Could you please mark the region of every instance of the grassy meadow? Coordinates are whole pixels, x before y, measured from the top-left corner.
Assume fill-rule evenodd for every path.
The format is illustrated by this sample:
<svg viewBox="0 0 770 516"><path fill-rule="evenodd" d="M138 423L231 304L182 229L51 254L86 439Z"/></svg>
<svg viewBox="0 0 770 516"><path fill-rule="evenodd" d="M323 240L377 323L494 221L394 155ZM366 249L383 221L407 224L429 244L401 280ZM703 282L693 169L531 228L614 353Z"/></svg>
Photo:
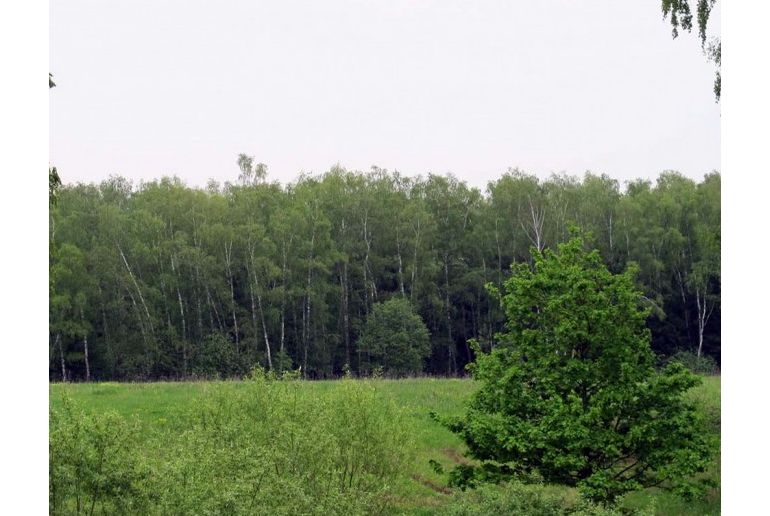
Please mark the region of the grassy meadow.
<svg viewBox="0 0 770 516"><path fill-rule="evenodd" d="M165 465L178 460L184 449L193 450L185 469L173 469L185 480L208 472L195 470L195 449L216 449L220 436L237 450L260 437L238 440L239 431L260 432L256 423L240 415L251 410L261 410L283 425L266 428L265 439L270 439L270 432L303 436L313 440L316 423L320 448L314 452L316 457L334 444L322 446L322 434L336 432L349 424L357 424L356 433L382 444L381 448L367 448L371 443L350 446L353 453L382 457L366 475L387 480L387 490L375 491L384 505L351 506L350 512L376 512L420 515L445 514L463 495L447 487L447 476L437 473L428 461L437 461L446 471L466 460L461 440L430 418L431 411L444 415L462 414L464 403L476 388L472 380L419 378L398 380L361 380L272 382L273 386L246 381L161 383L125 383L51 384L49 393L52 412L61 411L68 400L85 413L96 415L114 413L117 420L125 421L133 437L122 450L127 454L140 457L142 470L150 477L164 477L170 475ZM656 490L632 493L621 500L621 507L663 514L705 515L720 513L720 492L715 487L706 498L686 502L669 493ZM704 383L690 392L709 423L709 430L719 437L720 377L704 377ZM109 512L120 508L102 505L103 499L89 507L87 503L67 498L63 506L64 513L82 511ZM243 460L264 456L272 474L283 475L277 465L279 461L269 458L270 448L256 448L243 454ZM248 399L266 391L277 402L265 401L263 408L252 408ZM543 490L558 491L563 497L578 499L573 489L544 485ZM341 508L349 501L333 499L325 512L348 512ZM233 453L220 449L210 468L216 468ZM217 513L242 513L225 503L211 510ZM212 432L212 439L196 444L198 430ZM219 411L233 399L232 413L223 418ZM402 455L389 456L387 447L400 448L403 439ZM718 457L709 475L719 482ZM276 411L276 403L296 406L292 411ZM179 514L187 513L178 500L172 505ZM366 385L366 392L358 395L357 385ZM358 401L350 405L345 396L353 395ZM248 461L230 465L243 470ZM150 498L147 507L156 507L158 501ZM185 448L176 447L182 440L191 443ZM293 441L284 449L297 450ZM301 510L292 505L285 513ZM365 464L351 457L350 464ZM332 413L341 414L338 419L329 419ZM347 464L341 482L346 484ZM270 496L281 497L280 491L271 492ZM240 500L241 492L232 495ZM286 388L275 384L292 384ZM360 413L365 421L358 423ZM375 405L378 412L368 410ZM347 389L344 396L336 396Z"/></svg>

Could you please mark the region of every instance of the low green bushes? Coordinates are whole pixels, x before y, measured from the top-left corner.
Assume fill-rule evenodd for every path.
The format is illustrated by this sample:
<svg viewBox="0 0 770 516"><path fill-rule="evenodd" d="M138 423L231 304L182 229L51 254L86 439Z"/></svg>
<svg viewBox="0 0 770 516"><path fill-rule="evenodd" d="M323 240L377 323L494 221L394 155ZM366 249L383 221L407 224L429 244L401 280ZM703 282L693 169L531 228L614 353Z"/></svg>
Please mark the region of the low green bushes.
<svg viewBox="0 0 770 516"><path fill-rule="evenodd" d="M706 355L699 356L695 353L688 351L680 351L666 359L666 363L679 362L692 372L697 374L710 375L715 375L720 373L719 367L714 358Z"/></svg>
<svg viewBox="0 0 770 516"><path fill-rule="evenodd" d="M104 421L74 410L68 401L60 412L51 412L51 450L67 450L72 428L80 426L78 450L87 457L98 457L103 441L118 452L96 473L97 467L82 468L78 453L52 453L52 484L51 513L90 513L82 508L97 496L96 513L209 514L379 514L387 509L394 484L408 468L412 448L409 429L396 406L365 381L342 381L333 389L309 392L297 381L278 381L258 374L249 381L238 384L223 383L213 384L190 412L185 425L177 425L164 432L147 441L151 457L150 466L142 470L139 458L144 450L130 448L135 429L116 416L104 416ZM92 489L102 474L111 490ZM104 434L105 425L116 429Z"/></svg>
<svg viewBox="0 0 770 516"><path fill-rule="evenodd" d="M538 486L515 483L510 483L503 486L481 485L476 489L464 491L454 496L453 502L447 509L445 513L450 516L464 516L514 514L525 514L533 516L560 516L565 513L564 507L565 501L560 497L551 493L547 493Z"/></svg>
<svg viewBox="0 0 770 516"><path fill-rule="evenodd" d="M51 514L140 514L146 510L149 499L149 470L142 461L136 445L136 429L115 413L107 413L94 415L83 412L64 396L60 409L49 411L49 509Z"/></svg>
<svg viewBox="0 0 770 516"><path fill-rule="evenodd" d="M514 515L541 516L618 516L629 512L621 512L617 509L595 504L579 498L575 492L562 487L537 484L525 484L518 482L510 482L498 486L485 484L476 489L459 492L454 496L452 501L441 513L450 516L497 516L509 514ZM630 511L631 515L643 516L654 514L654 507L650 506L644 511Z"/></svg>

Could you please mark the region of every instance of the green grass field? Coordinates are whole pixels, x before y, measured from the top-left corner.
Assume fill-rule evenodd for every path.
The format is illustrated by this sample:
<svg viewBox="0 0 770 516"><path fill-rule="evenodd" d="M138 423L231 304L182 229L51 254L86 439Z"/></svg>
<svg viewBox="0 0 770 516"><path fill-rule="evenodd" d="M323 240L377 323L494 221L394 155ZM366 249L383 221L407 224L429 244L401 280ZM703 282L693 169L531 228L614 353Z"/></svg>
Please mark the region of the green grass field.
<svg viewBox="0 0 770 516"><path fill-rule="evenodd" d="M397 513L416 514L441 514L444 506L451 502L453 491L446 486L446 477L436 473L429 463L431 459L442 464L447 471L457 463L465 461L463 444L456 436L432 420L428 414L432 411L444 415L460 414L466 401L476 387L470 379L425 379L371 380L377 392L393 400L404 412L415 433L415 456L407 474L396 488L397 495L393 501ZM95 413L114 411L139 425L141 439L156 442L173 439L185 428L188 415L205 393L226 389L240 389L240 382L187 382L132 384L104 383L66 385L54 384L49 387L50 403L53 408L60 407L63 392L86 410ZM720 493L717 487L705 499L685 502L668 493L652 490L631 494L622 499L622 505L629 508L649 507L653 500L656 514L708 515L720 513ZM691 395L708 419L714 434L719 435L720 377L707 377L701 386L692 391ZM339 388L340 382L335 381L302 382L301 387L309 395ZM708 475L719 480L719 468L717 459ZM161 455L148 460L164 460Z"/></svg>

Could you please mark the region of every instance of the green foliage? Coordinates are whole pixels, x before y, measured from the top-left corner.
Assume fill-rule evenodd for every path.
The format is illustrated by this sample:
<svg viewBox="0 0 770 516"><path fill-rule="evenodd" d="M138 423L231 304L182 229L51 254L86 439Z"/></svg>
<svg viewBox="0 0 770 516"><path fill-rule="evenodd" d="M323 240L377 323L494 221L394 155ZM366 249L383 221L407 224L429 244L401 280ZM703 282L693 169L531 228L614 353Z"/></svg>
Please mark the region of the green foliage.
<svg viewBox="0 0 770 516"><path fill-rule="evenodd" d="M408 431L399 424L403 419L393 404L381 398L372 386L345 380L335 390L309 397L297 381L274 382L267 376L256 374L251 381L235 389L221 387L210 393L196 410L192 424L170 453L175 459L163 476L165 480L160 512L175 511L188 514L375 514L383 510L391 484L402 472L410 449Z"/></svg>
<svg viewBox="0 0 770 516"><path fill-rule="evenodd" d="M409 447L408 460L403 463L400 478L391 480L387 498L392 504L392 514L443 514L447 506L455 504L455 496L447 496L446 477L430 466L430 459L445 471L459 463L470 462L461 456L464 446L461 440L445 428L432 421L427 414L431 411L454 415L461 415L468 398L480 386L472 380L422 378L414 379L366 381L365 386L374 388L383 403L390 398L399 407L402 418L400 425L406 424L408 436L414 439L414 446ZM150 492L165 492L166 471L179 467L177 453L185 446L180 441L200 418L201 394L208 401L219 389L223 398L233 391L250 388L251 382L237 382L90 383L54 384L49 386L51 407L60 412L62 408L62 394L65 393L90 413L96 414L115 411L123 417L136 421L142 428L132 439L132 456L141 457L151 475ZM719 490L711 491L708 497L701 500L685 501L669 492L651 489L630 493L617 503L625 510L641 510L655 502L658 514L671 514L697 516L719 514ZM716 437L719 433L720 377L706 377L701 385L688 392L688 396L705 415L716 425L707 431ZM291 382L299 399L326 399L325 393L339 388L343 383L337 381ZM568 507L573 507L580 502L575 488L539 485L535 488L548 493L563 494ZM253 376L267 380L278 373L256 369ZM706 475L719 480L718 461L714 461ZM474 490L456 494L470 505L475 496ZM159 502L156 496L152 511L149 507L144 513L153 514L158 512ZM193 454L191 442L187 454Z"/></svg>
<svg viewBox="0 0 770 516"><path fill-rule="evenodd" d="M290 373L281 377L286 381L277 381L277 374L256 369L247 381L240 383L215 383L175 421L162 420L169 427L146 440L140 448L136 443L137 431L116 415L93 416L74 410L68 400L51 413L51 512L66 514L97 511L106 514L319 514L381 514L390 502L389 497L394 485L409 467L413 449L412 433L400 409L369 383L344 379L333 389L317 392L309 391ZM141 457L145 453L156 457L153 469L141 467Z"/></svg>
<svg viewBox="0 0 770 516"><path fill-rule="evenodd" d="M136 428L114 413L110 412L96 415L88 414L76 405L65 395L59 409L51 409L49 413L49 505L51 514L92 514L96 511L101 514L138 514L144 512L149 502L149 493L148 489L149 473L136 449Z"/></svg>
<svg viewBox="0 0 770 516"><path fill-rule="evenodd" d="M702 433L694 406L682 396L700 381L680 364L672 364L657 375L645 320L650 310L641 307L641 297L634 284L634 268L615 276L606 269L597 251L585 252L582 237L574 238L554 251L534 252L534 265L522 264L514 266L512 277L506 281L502 303L508 319L506 331L498 336L499 345L490 353L478 353L477 362L468 368L481 386L472 399L464 417L445 420L446 424L467 443L471 456L486 466L474 469L474 475L492 479L521 474L538 474L546 481L578 487L589 500L610 501L629 491L655 485L676 489L685 494L693 494L696 486L691 477L706 468L711 453L709 438Z"/></svg>
<svg viewBox="0 0 770 516"><path fill-rule="evenodd" d="M199 350L192 356L192 371L196 376L204 378L215 378L219 377L228 378L244 375L248 368L243 356L238 353L233 342L221 333L213 333L205 338Z"/></svg>
<svg viewBox="0 0 770 516"><path fill-rule="evenodd" d="M720 369L712 357L705 355L699 356L695 353L687 351L680 351L667 359L667 362L671 363L676 362L682 364L692 373L710 375L719 374Z"/></svg>
<svg viewBox="0 0 770 516"><path fill-rule="evenodd" d="M65 185L58 189L56 205L50 205L50 379L86 379L85 348L87 339L91 377L114 380L186 378L201 372L235 378L256 363L279 371L300 367L304 378L339 378L347 368L354 375L366 375L382 361L356 346L377 304L393 298L407 299L429 331L430 351L418 367L412 355L408 369L424 374L459 375L474 356L467 340L476 338L486 351L505 323L504 311L483 286L491 281L499 289L511 274L510 263L531 263L530 245L548 249L567 239L570 221L591 232L590 245L600 250L602 262L615 273L632 261L639 264L638 284L656 315L648 320L655 353L669 356L679 350L698 349L720 361L720 175L714 172L698 182L668 171L655 182L634 181L625 189L610 177L587 174L582 178L559 175L543 180L514 169L489 184L485 193L450 176L408 178L378 168L364 174L336 167L321 176L304 176L288 186L269 182L258 173L256 160L246 156L240 159L242 181L213 189L190 188L174 177L134 185L117 176L98 184ZM235 352L238 366L219 368L204 356L221 344L227 362ZM211 342L212 333L225 337L232 346Z"/></svg>
<svg viewBox="0 0 770 516"><path fill-rule="evenodd" d="M717 70L714 85L714 92L718 102L721 96L721 38L715 38L706 51L707 29L711 13L717 0L697 0L695 12L696 23L699 38L708 58L717 65ZM661 7L664 19L668 19L672 27L672 38L678 37L680 28L691 33L693 26L693 11L691 7L691 0L661 0Z"/></svg>
<svg viewBox="0 0 770 516"><path fill-rule="evenodd" d="M58 173L56 167L49 167L49 206L56 204L56 197L58 189L61 187L61 180ZM56 86L52 78L52 74L49 72L49 89Z"/></svg>
<svg viewBox="0 0 770 516"><path fill-rule="evenodd" d="M371 358L371 365L375 368L381 368L382 373L391 376L400 376L410 374L419 374L423 369L424 360L430 353L429 332L419 315L414 312L408 300L399 297L395 297L382 303L375 304L367 320L358 344Z"/></svg>
<svg viewBox="0 0 770 516"><path fill-rule="evenodd" d="M56 167L49 167L49 205L55 205L57 201L57 193L61 186L61 180Z"/></svg>
<svg viewBox="0 0 770 516"><path fill-rule="evenodd" d="M513 515L542 516L618 516L623 513L619 510L598 505L582 500L575 500L566 490L535 484L525 484L518 482L508 482L500 486L484 485L477 489L456 493L452 502L442 513L451 516L496 516L508 514ZM637 515L654 514L654 512L637 512L632 513Z"/></svg>

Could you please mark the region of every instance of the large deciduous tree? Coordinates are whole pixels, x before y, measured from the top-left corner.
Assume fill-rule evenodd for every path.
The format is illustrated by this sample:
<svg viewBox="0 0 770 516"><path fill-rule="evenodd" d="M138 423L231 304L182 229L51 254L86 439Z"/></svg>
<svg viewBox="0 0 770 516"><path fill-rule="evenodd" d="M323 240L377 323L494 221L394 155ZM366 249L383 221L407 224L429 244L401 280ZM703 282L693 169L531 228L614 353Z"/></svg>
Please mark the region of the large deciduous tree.
<svg viewBox="0 0 770 516"><path fill-rule="evenodd" d="M650 334L644 323L650 311L641 303L642 294L635 288L633 269L613 275L602 262L598 251L585 252L583 238L575 237L555 250L533 251L534 264L517 264L501 298L507 318L506 332L500 334L498 346L489 354L480 354L470 370L480 385L463 417L444 421L466 441L471 456L484 464L469 475L467 466L462 468L466 481L492 474L498 478L523 473L541 475L546 481L576 486L592 500L609 501L626 492L653 485L666 485L687 491L696 487L685 480L704 469L710 456L710 444L700 431L695 409L682 395L699 381L678 363L657 374L654 368L655 357L650 348Z"/></svg>

